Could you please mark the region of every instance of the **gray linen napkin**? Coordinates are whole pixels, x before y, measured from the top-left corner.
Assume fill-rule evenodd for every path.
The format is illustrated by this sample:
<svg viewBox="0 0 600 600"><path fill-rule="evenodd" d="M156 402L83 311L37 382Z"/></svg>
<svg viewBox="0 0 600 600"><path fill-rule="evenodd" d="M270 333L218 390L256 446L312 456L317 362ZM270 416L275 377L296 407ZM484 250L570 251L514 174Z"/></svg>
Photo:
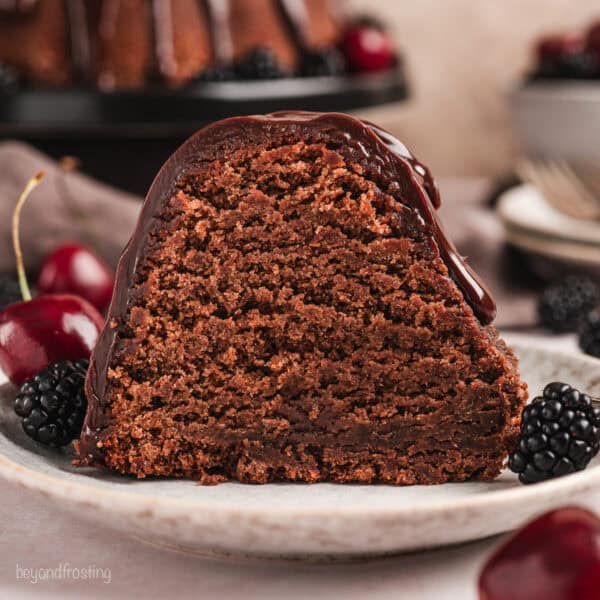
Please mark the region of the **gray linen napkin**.
<svg viewBox="0 0 600 600"><path fill-rule="evenodd" d="M47 253L65 241L78 240L93 245L109 264L114 266L134 227L140 206L140 198L110 187L78 173L63 174L56 163L30 146L17 142L2 142L0 146L0 272L14 272L14 259L11 242L10 229L11 216L15 201L27 180L40 169L46 170L47 176L32 195L22 213L21 238L27 267L34 271ZM490 189L490 181L485 178L441 179L442 206L440 214L450 237L490 288L498 305L497 326L526 327L535 325L535 289L516 275L519 266L507 259L502 227L494 212L482 204L482 200ZM72 217L64 197L65 187L69 195L86 216L86 225L83 229Z"/></svg>
<svg viewBox="0 0 600 600"><path fill-rule="evenodd" d="M26 267L32 271L36 269L47 254L61 244L70 241L80 241L92 246L108 263L114 266L135 224L140 207L139 197L112 188L77 172L63 173L56 162L30 146L19 142L8 141L0 143L0 272L12 272L16 269L10 233L12 214L16 200L29 178L42 169L47 174L22 210L20 233ZM66 193L83 216L83 227L74 216L65 197Z"/></svg>

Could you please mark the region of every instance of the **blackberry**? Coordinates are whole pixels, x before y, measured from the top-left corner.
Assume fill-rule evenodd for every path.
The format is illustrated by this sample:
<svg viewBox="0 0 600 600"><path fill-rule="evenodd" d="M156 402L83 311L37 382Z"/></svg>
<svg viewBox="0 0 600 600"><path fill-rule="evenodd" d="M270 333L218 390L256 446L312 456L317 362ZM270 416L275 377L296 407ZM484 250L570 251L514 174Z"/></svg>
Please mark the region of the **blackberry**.
<svg viewBox="0 0 600 600"><path fill-rule="evenodd" d="M0 62L0 94L5 93L13 93L17 91L19 87L19 78L17 72L12 68Z"/></svg>
<svg viewBox="0 0 600 600"><path fill-rule="evenodd" d="M320 50L312 52L308 52L304 54L300 71L303 76L315 77L340 75L346 72L346 62L342 53L336 47L327 47Z"/></svg>
<svg viewBox="0 0 600 600"><path fill-rule="evenodd" d="M594 405L590 397L562 382L553 382L546 386L541 397L537 397L523 409L520 438L517 447L509 457L509 469L518 474L521 483L528 484L550 479L585 469L589 462L600 450L600 407Z"/></svg>
<svg viewBox="0 0 600 600"><path fill-rule="evenodd" d="M552 284L544 290L538 304L538 315L541 325L557 332L576 331L586 315L595 308L600 298L600 290L597 284L587 276L581 275L570 275L563 280Z"/></svg>
<svg viewBox="0 0 600 600"><path fill-rule="evenodd" d="M62 447L80 435L87 404L84 392L84 383L89 361L81 360L76 362L62 361L49 367L21 386L14 403L14 409L17 415L22 418L22 426L25 433L34 440L48 446Z"/></svg>
<svg viewBox="0 0 600 600"><path fill-rule="evenodd" d="M198 77L198 81L211 82L225 82L235 79L235 73L233 69L227 66L221 65L214 65L204 70Z"/></svg>
<svg viewBox="0 0 600 600"><path fill-rule="evenodd" d="M600 61L596 55L590 52L584 51L573 53L567 53L559 57L556 68L556 73L558 77L579 79L592 79L600 76Z"/></svg>
<svg viewBox="0 0 600 600"><path fill-rule="evenodd" d="M0 279L0 310L9 305L21 301L22 297L19 285L17 281L11 278L4 277Z"/></svg>
<svg viewBox="0 0 600 600"><path fill-rule="evenodd" d="M586 316L579 335L579 347L587 354L600 358L600 313L595 311Z"/></svg>
<svg viewBox="0 0 600 600"><path fill-rule="evenodd" d="M269 48L261 47L257 47L250 52L246 57L237 63L236 68L236 73L239 78L250 80L275 79L287 77L288 73L280 64L275 55Z"/></svg>

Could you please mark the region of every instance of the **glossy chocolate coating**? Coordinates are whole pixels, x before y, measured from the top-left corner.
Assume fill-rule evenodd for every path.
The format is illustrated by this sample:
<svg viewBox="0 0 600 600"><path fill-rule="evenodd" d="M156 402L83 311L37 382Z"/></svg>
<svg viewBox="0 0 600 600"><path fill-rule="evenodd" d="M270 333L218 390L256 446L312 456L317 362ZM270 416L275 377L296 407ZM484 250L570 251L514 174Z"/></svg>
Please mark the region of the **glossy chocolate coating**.
<svg viewBox="0 0 600 600"><path fill-rule="evenodd" d="M106 326L93 353L86 383L89 406L79 447L82 463L95 464L102 461L97 445L98 434L108 423L103 408L110 359L116 339L118 325L127 317L129 292L133 285L138 262L144 254L146 238L155 218L175 190L177 182L187 175L193 174L200 164L209 160L217 147L220 155L236 149L242 144L252 145L256 139L269 137L270 132L284 130L295 140L309 139L316 136L326 139L330 136L342 137L358 161L367 159L370 166L396 187L399 201L413 208L419 215L430 232L432 245L436 246L451 275L483 326L491 323L495 315L495 304L490 294L445 235L438 220L435 208L440 206L439 192L429 170L416 160L404 145L387 132L369 123L346 115L333 113L281 112L262 116L236 117L217 122L202 129L185 142L162 167L149 191L136 229L121 258L117 271L115 288Z"/></svg>

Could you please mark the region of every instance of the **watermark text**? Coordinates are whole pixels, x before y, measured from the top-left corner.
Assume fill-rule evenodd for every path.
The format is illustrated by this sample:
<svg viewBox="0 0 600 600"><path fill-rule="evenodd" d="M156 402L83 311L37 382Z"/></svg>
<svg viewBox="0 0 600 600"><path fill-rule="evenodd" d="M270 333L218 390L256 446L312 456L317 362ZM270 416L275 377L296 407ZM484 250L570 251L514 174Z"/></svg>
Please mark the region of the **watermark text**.
<svg viewBox="0 0 600 600"><path fill-rule="evenodd" d="M84 566L74 566L67 562L62 562L54 567L25 567L16 563L16 579L19 581L25 581L32 584L51 581L99 581L106 584L110 584L112 580L112 573L110 568L102 567L92 564Z"/></svg>

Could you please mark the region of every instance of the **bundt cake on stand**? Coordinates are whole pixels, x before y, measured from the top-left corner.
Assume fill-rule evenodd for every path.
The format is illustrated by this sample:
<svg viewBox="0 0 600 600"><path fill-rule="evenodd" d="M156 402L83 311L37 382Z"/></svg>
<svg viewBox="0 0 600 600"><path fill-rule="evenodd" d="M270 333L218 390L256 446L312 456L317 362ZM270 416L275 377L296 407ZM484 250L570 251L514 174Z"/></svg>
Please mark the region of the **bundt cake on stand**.
<svg viewBox="0 0 600 600"><path fill-rule="evenodd" d="M305 56L336 45L341 36L343 21L339 3L326 0L14 0L0 4L0 63L15 69L26 80L39 85L62 85L76 81L91 82L103 90L140 88L157 79L172 87L179 86L205 73L214 72L215 67L225 70L245 59L258 48L265 50L282 71L291 74L298 72Z"/></svg>

